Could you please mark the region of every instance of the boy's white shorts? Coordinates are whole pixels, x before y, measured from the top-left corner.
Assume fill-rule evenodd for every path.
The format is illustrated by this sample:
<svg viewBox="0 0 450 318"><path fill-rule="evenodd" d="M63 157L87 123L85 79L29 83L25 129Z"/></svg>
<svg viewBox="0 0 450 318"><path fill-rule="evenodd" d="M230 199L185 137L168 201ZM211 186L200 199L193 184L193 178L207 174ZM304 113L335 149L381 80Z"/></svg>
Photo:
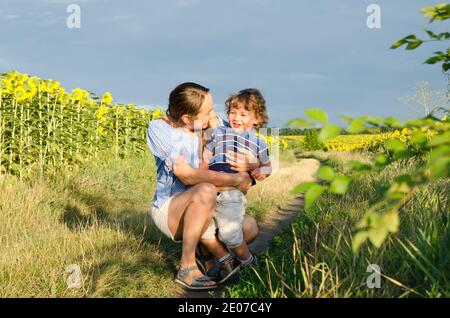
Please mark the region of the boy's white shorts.
<svg viewBox="0 0 450 318"><path fill-rule="evenodd" d="M217 226L219 239L229 248L235 248L242 244L243 240L243 223L247 201L244 194L239 190L235 189L235 190L224 191L220 193L217 199L216 211L214 216Z"/></svg>

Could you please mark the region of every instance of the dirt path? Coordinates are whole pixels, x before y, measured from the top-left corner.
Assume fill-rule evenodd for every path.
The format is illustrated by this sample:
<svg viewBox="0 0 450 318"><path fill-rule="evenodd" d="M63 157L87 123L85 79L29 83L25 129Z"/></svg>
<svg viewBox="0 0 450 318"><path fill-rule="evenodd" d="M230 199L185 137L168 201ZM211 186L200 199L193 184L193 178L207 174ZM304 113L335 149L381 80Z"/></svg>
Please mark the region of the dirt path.
<svg viewBox="0 0 450 318"><path fill-rule="evenodd" d="M264 223L260 224L260 232L254 242L249 245L250 249L257 254L260 254L267 250L271 241L285 228L289 227L293 220L304 207L304 200L303 195L299 195L281 207L268 218ZM304 174L306 180L314 180L313 176L319 167L320 165L319 161L314 159L304 159L299 162L298 173ZM214 297L220 294L225 288L231 284L236 283L236 279L229 282L229 283L222 285L213 292L215 293L201 292L187 291L181 290L179 297L182 298L203 298Z"/></svg>

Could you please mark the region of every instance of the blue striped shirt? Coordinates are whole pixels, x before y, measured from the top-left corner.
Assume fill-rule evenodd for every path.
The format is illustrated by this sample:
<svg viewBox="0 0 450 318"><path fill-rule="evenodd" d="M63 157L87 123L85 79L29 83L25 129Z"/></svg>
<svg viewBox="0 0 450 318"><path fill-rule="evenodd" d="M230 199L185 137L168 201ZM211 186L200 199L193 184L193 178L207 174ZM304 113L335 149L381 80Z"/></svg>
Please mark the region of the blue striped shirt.
<svg viewBox="0 0 450 318"><path fill-rule="evenodd" d="M199 140L197 136L189 133L181 129L175 128L170 125L161 119L151 121L147 130L147 144L150 150L155 157L157 174L157 183L153 201L153 206L159 208L165 203L167 199L178 193L183 192L191 186L183 184L175 175L173 171L176 169L176 159L181 156L188 163L194 168L198 168L200 163L200 157Z"/></svg>
<svg viewBox="0 0 450 318"><path fill-rule="evenodd" d="M268 149L266 142L263 139L256 136L253 130L241 133L235 131L234 129L226 127L218 127L207 142L205 147L212 153L212 157L209 163L209 169L216 171L230 173L236 173L236 171L231 170L231 167L228 162L226 155L228 151L237 152L248 151L264 165L270 161Z"/></svg>

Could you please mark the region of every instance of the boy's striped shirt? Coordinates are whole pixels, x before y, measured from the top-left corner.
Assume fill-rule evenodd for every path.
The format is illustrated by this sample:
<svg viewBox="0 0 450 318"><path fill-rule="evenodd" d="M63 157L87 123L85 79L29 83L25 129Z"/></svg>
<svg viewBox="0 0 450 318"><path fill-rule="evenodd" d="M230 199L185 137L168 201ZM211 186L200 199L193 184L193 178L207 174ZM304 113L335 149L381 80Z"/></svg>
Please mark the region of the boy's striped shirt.
<svg viewBox="0 0 450 318"><path fill-rule="evenodd" d="M270 161L268 149L266 142L261 138L256 136L253 130L241 133L235 131L234 129L226 127L218 127L207 142L205 146L212 153L212 157L209 164L209 169L217 171L231 173L237 173L231 169L226 156L228 151L237 152L241 152L247 150L263 164L267 163Z"/></svg>

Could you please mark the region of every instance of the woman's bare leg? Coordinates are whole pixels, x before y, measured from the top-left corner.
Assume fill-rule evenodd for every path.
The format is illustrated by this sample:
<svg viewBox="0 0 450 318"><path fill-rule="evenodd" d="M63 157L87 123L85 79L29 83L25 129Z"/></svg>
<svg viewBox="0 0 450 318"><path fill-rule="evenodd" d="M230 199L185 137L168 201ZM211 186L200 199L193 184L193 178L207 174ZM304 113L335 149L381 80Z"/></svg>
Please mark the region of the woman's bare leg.
<svg viewBox="0 0 450 318"><path fill-rule="evenodd" d="M216 190L214 186L210 184L203 183L194 186L173 198L169 205L168 218L168 226L170 231L173 235L175 240L182 240L182 254L180 264L181 268L188 268L195 265L195 250L202 234L204 232L212 218L216 199ZM194 270L187 275L186 280L187 284L191 284L193 280L203 275L199 270Z"/></svg>
<svg viewBox="0 0 450 318"><path fill-rule="evenodd" d="M182 247L181 268L187 268L195 265L195 253L196 247L200 240L201 235L205 232L212 218L215 207L217 195L217 191L214 185L203 183L194 186L173 198L169 205L168 218L168 226L170 231L176 240L182 239ZM194 270L187 276L186 281L189 285L195 279L203 275L199 270Z"/></svg>

